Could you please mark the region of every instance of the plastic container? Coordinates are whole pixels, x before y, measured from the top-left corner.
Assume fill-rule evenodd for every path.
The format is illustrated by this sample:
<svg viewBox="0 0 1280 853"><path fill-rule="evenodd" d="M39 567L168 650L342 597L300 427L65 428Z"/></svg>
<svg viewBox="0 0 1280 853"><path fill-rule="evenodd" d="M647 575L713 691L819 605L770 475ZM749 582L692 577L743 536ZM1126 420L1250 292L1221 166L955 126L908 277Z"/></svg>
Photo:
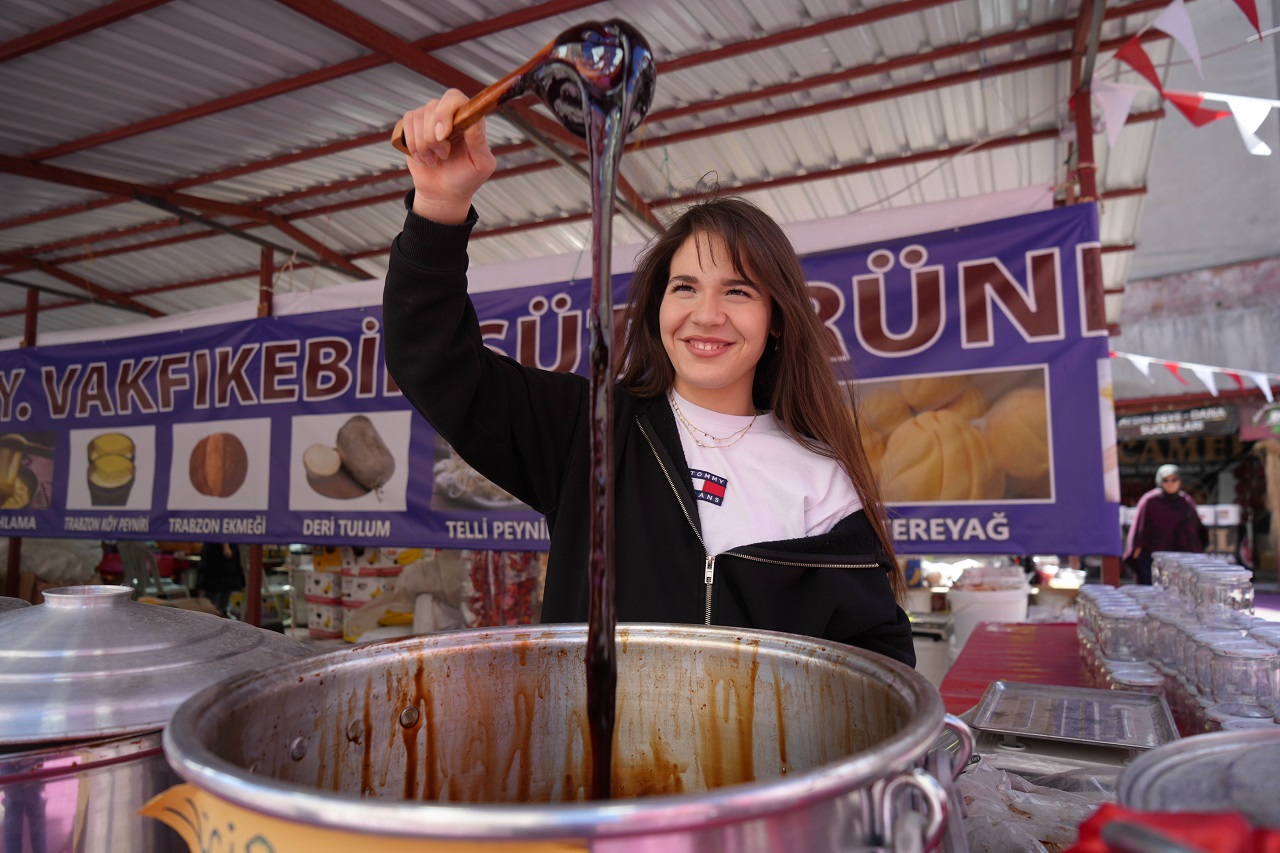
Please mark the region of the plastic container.
<svg viewBox="0 0 1280 853"><path fill-rule="evenodd" d="M1028 610L1030 588L1025 586L1008 590L968 590L953 588L948 592L948 601L954 622L955 642L955 654L958 655L975 627L981 622L1013 623L1025 621Z"/></svg>

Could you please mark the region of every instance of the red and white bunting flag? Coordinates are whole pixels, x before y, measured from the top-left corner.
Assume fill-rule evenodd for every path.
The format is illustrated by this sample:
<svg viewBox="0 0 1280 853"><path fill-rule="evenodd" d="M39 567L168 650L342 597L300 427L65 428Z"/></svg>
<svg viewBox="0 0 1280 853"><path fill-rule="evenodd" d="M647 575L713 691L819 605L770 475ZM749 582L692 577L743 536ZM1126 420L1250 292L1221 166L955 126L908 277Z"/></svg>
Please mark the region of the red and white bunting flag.
<svg viewBox="0 0 1280 853"><path fill-rule="evenodd" d="M1182 384L1189 387L1191 382L1181 375L1180 368L1181 366L1178 362L1164 361L1163 364L1169 371L1174 378Z"/></svg>
<svg viewBox="0 0 1280 853"><path fill-rule="evenodd" d="M1203 79L1201 57L1190 18L1182 0L1175 0L1152 22L1151 26L1166 33L1179 43L1188 54Z"/></svg>
<svg viewBox="0 0 1280 853"><path fill-rule="evenodd" d="M1142 87L1105 81L1095 78L1092 83L1091 90L1101 112L1103 127L1110 146L1114 148L1117 139L1125 124L1135 98Z"/></svg>
<svg viewBox="0 0 1280 853"><path fill-rule="evenodd" d="M1184 365L1189 368L1206 387L1214 397L1218 397L1218 391L1214 377L1214 373L1213 369L1205 365L1193 364Z"/></svg>
<svg viewBox="0 0 1280 853"><path fill-rule="evenodd" d="M1147 380L1154 383L1155 379L1151 376L1150 367L1154 359L1145 356L1130 354L1121 354L1139 369Z"/></svg>
<svg viewBox="0 0 1280 853"><path fill-rule="evenodd" d="M1224 96L1223 100L1227 102L1247 150L1254 155L1267 156L1272 153L1270 147L1257 136L1256 132L1271 111L1274 102L1270 100L1239 96Z"/></svg>
<svg viewBox="0 0 1280 853"><path fill-rule="evenodd" d="M1231 115L1230 110L1212 110L1204 108L1201 105L1205 99L1205 95L1198 93L1171 91L1163 92L1165 100L1171 103L1194 125L1199 127Z"/></svg>
<svg viewBox="0 0 1280 853"><path fill-rule="evenodd" d="M1235 4L1240 8L1250 22L1254 27L1260 38L1262 37L1257 9L1255 0L1234 0Z"/></svg>
<svg viewBox="0 0 1280 853"><path fill-rule="evenodd" d="M1223 373L1234 381L1240 391L1244 391L1245 387L1243 379L1238 372L1228 370L1224 370Z"/></svg>
<svg viewBox="0 0 1280 853"><path fill-rule="evenodd" d="M1254 382L1263 393L1269 404L1274 402L1270 380L1267 374L1255 372L1245 372Z"/></svg>
<svg viewBox="0 0 1280 853"><path fill-rule="evenodd" d="M1164 91L1156 70L1136 34L1115 53L1116 58L1122 60L1147 80L1163 95Z"/></svg>

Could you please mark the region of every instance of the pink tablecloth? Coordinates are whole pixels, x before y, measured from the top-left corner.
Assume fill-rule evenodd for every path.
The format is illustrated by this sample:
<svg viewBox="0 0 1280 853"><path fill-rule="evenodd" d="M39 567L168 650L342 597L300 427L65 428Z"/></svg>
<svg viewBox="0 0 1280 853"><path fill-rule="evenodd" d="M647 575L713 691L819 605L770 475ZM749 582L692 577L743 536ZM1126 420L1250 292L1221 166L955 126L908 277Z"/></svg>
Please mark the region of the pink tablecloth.
<svg viewBox="0 0 1280 853"><path fill-rule="evenodd" d="M956 661L948 671L940 687L947 711L957 715L977 705L991 681L1001 680L1065 686L1086 686L1079 653L1076 625L1064 623L1032 624L987 623L979 623L969 637Z"/></svg>

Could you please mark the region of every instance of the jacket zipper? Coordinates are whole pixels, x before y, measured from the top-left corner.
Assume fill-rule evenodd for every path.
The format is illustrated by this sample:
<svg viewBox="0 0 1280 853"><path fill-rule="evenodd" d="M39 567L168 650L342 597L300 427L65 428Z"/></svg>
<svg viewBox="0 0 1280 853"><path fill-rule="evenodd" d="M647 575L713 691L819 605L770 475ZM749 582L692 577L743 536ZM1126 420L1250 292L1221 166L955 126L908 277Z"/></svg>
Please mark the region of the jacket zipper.
<svg viewBox="0 0 1280 853"><path fill-rule="evenodd" d="M692 519L671 476L643 425L637 422L638 427L648 442L658 464L674 493L685 517L703 548L705 556L704 571L705 597L705 609L704 624L711 625L712 592L714 580L715 562L719 555L710 555L698 528ZM869 569L879 567L879 562L846 564L816 563L763 558L731 550L722 554L757 562L801 568Z"/></svg>
<svg viewBox="0 0 1280 853"><path fill-rule="evenodd" d="M715 557L709 554L705 543L697 526L690 515L671 476L647 431L643 425L637 419L637 425L650 447L683 513L704 551L705 559L704 573L705 593L705 609L704 624L711 625L711 612Z"/></svg>

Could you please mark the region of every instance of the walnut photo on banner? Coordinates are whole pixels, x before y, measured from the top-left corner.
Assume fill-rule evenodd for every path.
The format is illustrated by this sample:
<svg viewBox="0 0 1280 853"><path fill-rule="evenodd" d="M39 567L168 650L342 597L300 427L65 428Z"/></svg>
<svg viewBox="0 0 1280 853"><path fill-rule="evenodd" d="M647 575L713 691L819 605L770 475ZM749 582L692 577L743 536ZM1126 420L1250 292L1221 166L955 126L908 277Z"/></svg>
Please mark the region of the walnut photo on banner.
<svg viewBox="0 0 1280 853"><path fill-rule="evenodd" d="M218 432L204 437L198 441L190 456L189 469L190 480L194 488L203 495L222 498L230 497L244 484L248 471L248 456L244 445L236 435L226 432Z"/></svg>
<svg viewBox="0 0 1280 853"><path fill-rule="evenodd" d="M859 382L855 390L865 450L886 502L894 504L976 502L1051 501L1053 496L1051 435L1045 369L1039 366L968 373L944 373Z"/></svg>
<svg viewBox="0 0 1280 853"><path fill-rule="evenodd" d="M270 463L271 419L263 418L179 424L173 426L172 459L168 508L188 510L267 510L271 467Z"/></svg>

